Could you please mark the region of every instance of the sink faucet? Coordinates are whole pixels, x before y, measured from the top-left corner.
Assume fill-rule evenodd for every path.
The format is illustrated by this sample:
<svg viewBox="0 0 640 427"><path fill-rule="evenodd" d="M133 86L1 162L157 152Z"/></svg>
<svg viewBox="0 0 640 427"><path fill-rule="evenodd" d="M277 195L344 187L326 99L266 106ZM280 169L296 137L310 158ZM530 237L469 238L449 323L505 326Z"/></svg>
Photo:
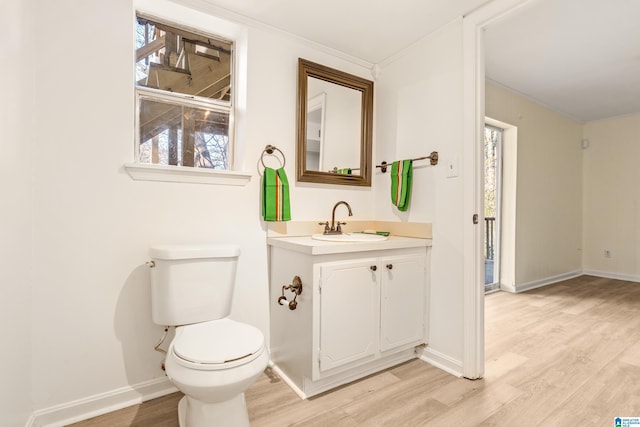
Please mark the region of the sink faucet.
<svg viewBox="0 0 640 427"><path fill-rule="evenodd" d="M319 224L325 226L324 234L342 234L341 226L346 224L346 222L342 222L338 221L336 225L335 218L335 212L337 207L342 204L346 206L348 210L348 215L351 216L353 215L350 205L345 201L338 201L334 206L332 210L332 215L330 228L328 222L322 223Z"/></svg>

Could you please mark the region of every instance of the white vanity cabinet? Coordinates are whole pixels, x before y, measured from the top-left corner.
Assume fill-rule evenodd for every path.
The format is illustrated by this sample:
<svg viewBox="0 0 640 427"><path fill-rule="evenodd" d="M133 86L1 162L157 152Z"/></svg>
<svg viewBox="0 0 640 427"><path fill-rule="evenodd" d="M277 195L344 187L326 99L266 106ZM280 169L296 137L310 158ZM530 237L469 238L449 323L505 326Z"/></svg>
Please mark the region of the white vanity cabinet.
<svg viewBox="0 0 640 427"><path fill-rule="evenodd" d="M275 371L302 397L308 397L345 383L416 357L415 347L427 344L428 268L430 239L392 238L384 242L363 244L322 242L301 238L269 239L270 251L271 313L270 344L271 356ZM294 276L300 277L304 291L296 298L297 306L294 311L276 301L282 294L282 286L290 284ZM295 295L286 289L284 296L289 300Z"/></svg>

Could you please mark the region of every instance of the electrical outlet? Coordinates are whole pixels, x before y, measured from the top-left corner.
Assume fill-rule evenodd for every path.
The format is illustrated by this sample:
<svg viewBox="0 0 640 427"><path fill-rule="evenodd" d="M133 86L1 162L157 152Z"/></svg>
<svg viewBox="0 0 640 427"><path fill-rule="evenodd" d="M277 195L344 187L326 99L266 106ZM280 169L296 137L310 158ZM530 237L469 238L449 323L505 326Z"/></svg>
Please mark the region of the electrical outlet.
<svg viewBox="0 0 640 427"><path fill-rule="evenodd" d="M611 258L612 256L611 251L609 249L605 249L604 252L604 257L607 258Z"/></svg>

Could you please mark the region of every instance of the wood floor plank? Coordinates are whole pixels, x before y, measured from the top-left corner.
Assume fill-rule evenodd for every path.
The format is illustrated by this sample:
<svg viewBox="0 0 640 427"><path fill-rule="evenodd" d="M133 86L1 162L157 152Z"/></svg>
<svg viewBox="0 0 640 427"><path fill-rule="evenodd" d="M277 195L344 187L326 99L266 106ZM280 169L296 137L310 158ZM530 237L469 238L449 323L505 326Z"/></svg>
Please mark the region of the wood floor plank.
<svg viewBox="0 0 640 427"><path fill-rule="evenodd" d="M634 365L640 367L640 339L634 343L630 344L630 345L620 357L620 361L626 363Z"/></svg>
<svg viewBox="0 0 640 427"><path fill-rule="evenodd" d="M380 390L387 389L394 384L400 383L400 379L395 375L389 371L385 371L375 375L370 376L359 381L354 382L333 390L311 398L311 400L319 406L327 409L331 409L336 407L345 406L352 402L359 400L367 396L376 394Z"/></svg>
<svg viewBox="0 0 640 427"><path fill-rule="evenodd" d="M433 370L423 362L415 361L405 365L414 369L414 376L395 383L374 393L362 396L358 399L346 404L341 405L348 414L362 425L371 425L375 424L384 425L393 424L407 418L407 413L411 414L410 418L417 420L425 420L433 417L447 407L434 399L426 396L431 392L438 389L442 384L451 381L450 375L430 375L426 372ZM424 399L415 399L414 396L424 396Z"/></svg>
<svg viewBox="0 0 640 427"><path fill-rule="evenodd" d="M640 283L586 276L572 279L519 294L500 292L488 295L485 300L485 379L473 381L457 378L419 360L413 360L307 400L300 400L284 382L268 369L245 394L252 427L324 427L381 426L432 427L465 426L531 426L552 427L613 425L614 416L640 416ZM177 403L181 395L177 393L75 424L76 427L177 427Z"/></svg>
<svg viewBox="0 0 640 427"><path fill-rule="evenodd" d="M484 381L484 386L480 387L473 393L437 417L430 421L429 425L438 426L477 426L499 411L521 395L522 391L505 383ZM522 424L513 423L515 424L502 424L514 426Z"/></svg>
<svg viewBox="0 0 640 427"><path fill-rule="evenodd" d="M74 427L125 427L130 426L149 427L153 426L162 427L178 427L177 406L182 394L180 393L173 393L147 402L93 418L88 420L73 424Z"/></svg>
<svg viewBox="0 0 640 427"><path fill-rule="evenodd" d="M530 359L526 357L509 351L509 352L499 354L499 355L491 359L487 359L485 362L485 376L493 379L497 379L502 377L511 371L518 368L529 361Z"/></svg>
<svg viewBox="0 0 640 427"><path fill-rule="evenodd" d="M594 373L580 388L576 388L572 394L559 405L558 409L550 413L546 418L541 421L540 425L549 426L584 425L589 425L588 421L596 421L600 423L595 425L613 425L613 419L617 416L640 413L640 396L639 373L637 367L629 369L630 364L625 366L615 362L607 365L600 371ZM590 418L585 418L583 414L589 414ZM620 388L620 382L626 385ZM621 399L620 393L626 394ZM617 384L612 384L613 380Z"/></svg>

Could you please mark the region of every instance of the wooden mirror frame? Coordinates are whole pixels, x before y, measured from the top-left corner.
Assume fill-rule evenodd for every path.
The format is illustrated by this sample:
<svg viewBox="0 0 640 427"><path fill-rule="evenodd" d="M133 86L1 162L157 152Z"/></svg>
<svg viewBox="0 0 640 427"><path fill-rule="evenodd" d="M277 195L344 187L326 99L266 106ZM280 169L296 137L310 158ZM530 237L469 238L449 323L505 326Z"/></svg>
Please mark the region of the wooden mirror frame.
<svg viewBox="0 0 640 427"><path fill-rule="evenodd" d="M297 117L297 181L330 184L362 186L371 186L372 164L373 105L373 82L366 79L299 58L298 63ZM307 112L307 77L311 77L359 91L361 95L361 130L360 153L360 175L345 175L321 171L306 170Z"/></svg>

